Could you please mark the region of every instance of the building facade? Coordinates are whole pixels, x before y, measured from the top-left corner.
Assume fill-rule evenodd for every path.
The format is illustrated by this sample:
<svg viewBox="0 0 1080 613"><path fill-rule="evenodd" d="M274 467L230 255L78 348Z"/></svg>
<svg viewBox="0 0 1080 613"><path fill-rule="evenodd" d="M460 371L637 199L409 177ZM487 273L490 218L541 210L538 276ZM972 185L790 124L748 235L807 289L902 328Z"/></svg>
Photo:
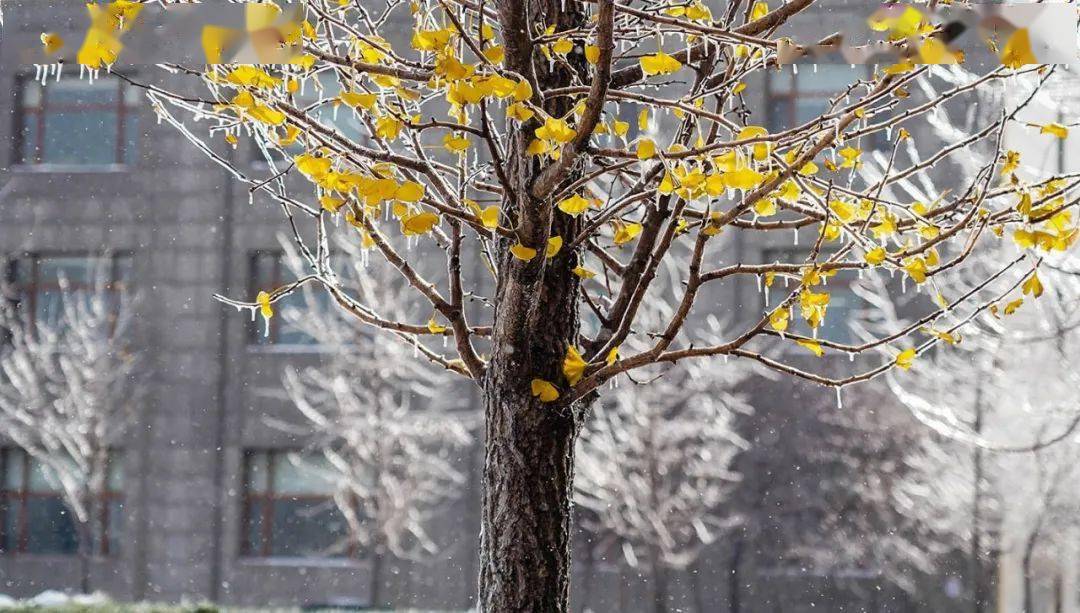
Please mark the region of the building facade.
<svg viewBox="0 0 1080 613"><path fill-rule="evenodd" d="M16 49L39 44L39 32L56 29L56 17L43 11L8 19L31 26L0 38L0 101L0 142L6 145L0 177L0 251L8 284L26 304L44 303L60 278L80 279L104 257L115 282L125 282L137 296L136 338L145 368L147 392L121 445L105 493L109 509L100 520L105 537L95 547L90 586L122 600L176 601L207 600L232 605L368 604L372 565L364 551L333 549L343 529L327 486L289 461L304 439L274 424L292 420L292 408L279 392L283 371L325 359L319 349L277 317L264 335L260 324L211 299L215 294L246 297L289 280L278 236L282 227L278 206L240 186L172 127L158 122L138 88L107 74L92 84L71 75L42 87L32 68L11 62ZM748 537L736 535L712 545L696 566L682 573L674 597L682 607L726 611L738 599L744 611L857 610L906 611L916 604L912 597L888 586L873 570L821 576L767 562L773 554ZM79 583L72 528L54 487L24 452L6 444L0 452L0 592L24 598L48 589L71 589ZM395 560L380 579L391 603L450 609L468 608L475 588L481 447L476 446L458 458L469 478L460 498L432 527L443 545L437 557L421 561ZM777 130L821 113L836 88L863 69L844 66L811 73L776 72L749 90L757 122ZM649 588L646 576L613 558L577 566L577 605L599 611L645 609ZM784 412L833 409L832 391L794 385L757 390L755 408L764 416L750 432L773 445L788 421ZM762 296L752 285L727 288L715 300L733 313L760 313ZM747 252L768 262L796 249L788 239L760 245L730 244L735 258ZM222 141L220 149L253 174L267 173L248 141L232 149ZM836 309L855 312L858 302L838 283L833 289ZM799 442L811 446L815 430L810 425ZM145 70L139 80L171 79ZM841 340L848 331L838 329L827 332ZM925 593L943 591L944 578ZM61 33L71 41L79 37L74 29ZM918 604L933 608L925 594Z"/></svg>

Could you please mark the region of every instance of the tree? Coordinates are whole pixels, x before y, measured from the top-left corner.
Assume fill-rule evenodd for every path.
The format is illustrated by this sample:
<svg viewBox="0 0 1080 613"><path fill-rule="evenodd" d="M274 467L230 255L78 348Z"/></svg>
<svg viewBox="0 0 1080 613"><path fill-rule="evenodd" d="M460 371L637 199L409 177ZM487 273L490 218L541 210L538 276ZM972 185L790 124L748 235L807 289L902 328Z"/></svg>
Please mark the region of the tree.
<svg viewBox="0 0 1080 613"><path fill-rule="evenodd" d="M985 611L992 599L984 578L987 551L1018 551L1023 571L1023 610L1033 611L1032 561L1039 545L1054 546L1048 534L1064 536L1079 502L1066 484L1074 481L1078 450L1073 436L1080 422L1080 413L1070 395L1077 385L1076 303L1080 298L1074 278L1060 267L1075 265L1075 257L1043 262L1040 273L1015 281L1026 285L1026 300L1039 302L1020 311L1021 305L987 314L967 331L953 351L940 353L923 366L920 378L906 384L891 375L888 380L896 396L931 428L904 460L913 468L897 502L907 515L920 516L939 532L954 536L953 546L968 552L972 611ZM1025 333L1003 327L1000 317L1023 318Z"/></svg>
<svg viewBox="0 0 1080 613"><path fill-rule="evenodd" d="M426 532L427 521L447 502L457 498L465 479L448 454L469 442L474 420L468 411L454 406L447 392L454 383L447 375L413 358L413 349L404 344L377 343L370 329L354 326L346 313L327 304L314 292L306 291L302 308L283 308L283 320L309 336L329 353L328 363L284 372L284 388L310 430L312 450L325 458L330 480L339 485L334 500L348 523L351 543L369 555L372 562L370 597L373 606L382 607L385 557L416 558L435 553L439 546ZM334 271L344 289L369 302L377 297L384 315L403 320L417 317L401 284L386 274L365 269L357 246L344 242L341 253L348 255L341 270ZM298 276L303 274L301 258L292 250L286 262Z"/></svg>
<svg viewBox="0 0 1080 613"><path fill-rule="evenodd" d="M715 371L702 362L690 363L643 375L644 381L623 383L595 405L578 442L574 500L583 509L582 527L596 539L598 548L620 551L631 568L643 563L651 575L654 611L670 610L669 572L688 568L706 547L739 521L724 504L739 476L729 467L736 453L747 445L732 429L733 413L751 410L744 395L735 390L748 373L744 365ZM661 321L666 304L656 303L648 320ZM713 336L720 338L720 329Z"/></svg>
<svg viewBox="0 0 1080 613"><path fill-rule="evenodd" d="M97 270L89 289L73 289L66 279L61 279L59 301L50 309L39 308L35 314L13 302L0 302L0 330L8 341L0 346L0 432L46 468L50 477L57 481L64 501L76 522L80 563L80 589L87 594L90 590L90 562L95 542L104 536L95 531L96 521L105 510L100 507L109 472L110 448L118 443L132 422L141 387L138 381L138 355L131 350L132 295L109 285L102 270Z"/></svg>
<svg viewBox="0 0 1080 613"><path fill-rule="evenodd" d="M981 291L1006 293L996 272L947 305L925 304L915 324L863 343L842 343L787 329L797 317L816 331L826 318L830 295L824 281L837 270L888 269L922 285L962 262L995 232L1006 233L1026 251L1000 265L1001 271L1027 267L1039 251L1064 250L1078 237L1071 215L1075 182L1041 179L1031 208L1016 209L1017 183L993 184L994 177L1015 172L1016 155L998 150L998 136L1031 97L1000 106L1001 112L971 135L951 139L924 161L911 154L910 138L932 110L967 103L973 91L1002 86L1028 95L1053 72L1016 60L932 96L917 88L931 70L905 61L838 90L827 111L816 119L773 134L757 124L744 92L778 64L778 27L795 24L815 0L790 0L782 4L734 2L716 16L700 1L674 7L647 1L640 9L612 0L451 0L375 3L310 0L301 4L308 21L282 36L303 46L295 64L278 68L169 66L170 70L202 79L206 95L147 86L153 109L256 193L280 203L308 271L300 282L323 287L362 324L406 340L420 357L474 382L482 393L486 423L479 604L483 611L565 611L569 605L571 510L575 442L591 404L612 379L654 364L720 358L758 362L770 369L835 388L855 384L908 364L989 305L975 297ZM384 318L378 305L348 294L329 272L325 224L338 218L353 226L378 265L395 270L437 315L435 325ZM710 290L754 279L769 286L777 276L795 282L769 310L747 313L747 325L720 343L703 342L698 331ZM891 196L885 188L915 179L959 157L981 164L976 176L929 205ZM808 256L771 262L719 260L721 246L794 231L813 244ZM225 142L208 142L207 132L234 143L242 133L289 158L268 177L252 177L221 155ZM874 355L880 348L897 347L884 358L860 362L847 373L823 372L790 358L789 346L819 356L827 351ZM882 177L867 183L846 172L861 161L860 138L889 134L891 162ZM273 316L273 304L296 289L292 285L235 303ZM655 328L640 325L642 304L672 300L671 316ZM654 283L662 263L679 269L676 293L660 294ZM349 136L323 110L333 108L358 118L362 134ZM412 28L410 45L393 42L395 23ZM619 351L632 336L649 341L642 352ZM635 132L621 107L633 107L641 129ZM298 101L307 86L320 92L314 101ZM316 73L334 84L319 90L311 80ZM600 322L586 335L581 313ZM898 29L892 33L896 48L907 44ZM1056 125L1045 139L1068 131Z"/></svg>

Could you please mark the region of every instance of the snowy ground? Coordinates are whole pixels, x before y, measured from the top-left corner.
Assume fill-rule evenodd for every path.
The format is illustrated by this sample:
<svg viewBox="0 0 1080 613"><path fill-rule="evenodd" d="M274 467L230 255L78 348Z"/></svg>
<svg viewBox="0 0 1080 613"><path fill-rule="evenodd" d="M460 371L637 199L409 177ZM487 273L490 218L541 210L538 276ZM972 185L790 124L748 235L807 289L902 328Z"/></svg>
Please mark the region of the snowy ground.
<svg viewBox="0 0 1080 613"><path fill-rule="evenodd" d="M16 600L0 593L0 612L33 612L48 611L52 613L246 613L298 613L302 610L295 608L220 608L210 604L166 605L146 603L127 604L111 602L107 596L98 593L89 595L72 595L50 590L26 600ZM350 611L354 609L327 609L317 609L321 613L330 613L336 611ZM396 613L437 613L433 611L402 610ZM380 613L371 609L370 613ZM312 608L303 611L314 611Z"/></svg>

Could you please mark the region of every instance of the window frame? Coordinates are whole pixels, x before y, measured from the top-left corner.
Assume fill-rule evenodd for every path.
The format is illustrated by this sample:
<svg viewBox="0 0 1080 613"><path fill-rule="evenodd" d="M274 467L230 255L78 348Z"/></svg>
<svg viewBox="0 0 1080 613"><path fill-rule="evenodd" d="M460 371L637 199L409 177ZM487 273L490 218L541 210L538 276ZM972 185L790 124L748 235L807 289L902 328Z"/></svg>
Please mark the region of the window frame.
<svg viewBox="0 0 1080 613"><path fill-rule="evenodd" d="M127 93L133 86L117 73L110 74L98 80L111 80L115 82L117 98L115 104L63 104L50 107L48 103L48 86L39 86L40 98L36 106L30 107L24 104L27 85L40 81L30 74L24 72L14 76L15 87L11 160L13 169L37 171L41 170L68 169L76 171L106 171L125 170L135 165L137 151L127 152L127 118L139 115L139 106L127 103ZM113 160L109 162L79 163L47 161L44 144L46 135L45 125L50 111L54 113L96 111L111 111L116 113L116 144ZM32 117L35 125L35 146L31 160L26 157L24 131ZM132 161L127 161L128 156Z"/></svg>
<svg viewBox="0 0 1080 613"><path fill-rule="evenodd" d="M68 513L72 513L61 491L48 492L32 490L30 486L31 462L42 463L32 455L16 445L0 446L0 556L72 556L78 554L78 549L69 553L27 551L29 536L29 523L27 515L27 504L32 499L58 499ZM91 556L109 557L119 552L110 547L112 529L109 511L113 502L119 502L123 511L125 495L123 489L112 489L112 467L123 462L123 451L110 449L106 466L106 476L103 490L91 494L96 508L96 516L92 521L98 525L100 540L92 545ZM11 490L7 480L7 469L13 453L22 454L21 486L18 490ZM9 535L7 531L8 517L13 501L18 504L16 535ZM15 547L8 547L14 537Z"/></svg>
<svg viewBox="0 0 1080 613"><path fill-rule="evenodd" d="M780 262L799 263L808 255L811 249L788 246L764 246L760 252L762 264L771 264L778 260L777 255ZM832 296L836 287L840 284L847 288L847 292L862 304L853 306L850 310L854 317L862 317L865 307L865 302L858 298L850 288L857 279L848 279L832 278L816 290L828 292ZM847 337L842 339L832 338L824 334L819 333L817 339L846 344L857 344L858 342L850 328L850 319L848 323ZM795 324L805 324L797 312L791 319L788 330L791 333L809 338L815 338L812 333L795 329ZM765 291L759 292L759 305L763 313L769 314L776 308L776 304L765 304ZM823 249L819 255L819 260L830 256L834 250ZM828 313L825 323L819 328L823 333L828 326ZM835 306L830 299L829 309ZM809 266L809 263L802 262L801 265ZM839 271L838 275L842 274L846 271ZM782 289L785 296L787 290ZM796 302L794 308L799 308Z"/></svg>
<svg viewBox="0 0 1080 613"><path fill-rule="evenodd" d="M300 556L285 556L273 553L273 529L275 513L274 501L300 501L314 503L329 503L339 513L333 494L282 494L274 492L275 459L280 457L289 461L289 454L302 454L304 450L292 448L265 448L254 447L244 449L241 466L242 493L239 537L240 541L239 552L240 557L255 560L292 557L333 560L360 560L359 550L355 539L350 537L347 541L344 556L331 556L308 554ZM265 483L264 492L255 492L251 486L251 476L254 463L262 458ZM251 535L252 520L255 515L253 511L254 503L260 503L259 522L258 551L253 551Z"/></svg>
<svg viewBox="0 0 1080 613"><path fill-rule="evenodd" d="M784 66L781 70L791 70L791 87L783 90L777 90L775 84L777 77L773 71L767 71L765 79L765 107L766 111L765 124L770 131L785 130L801 125L798 121L797 114L797 103L800 98L819 97L826 102L826 109L830 100L841 92L834 90L799 88L800 83L805 75L803 72L795 72L791 66ZM882 150L887 148L884 139L884 132L880 131L862 137L866 150ZM777 119L774 114L774 101L785 101L787 105L787 116L783 118L785 127L777 127ZM866 65L864 69L865 74L858 77L864 79L872 76L873 66Z"/></svg>
<svg viewBox="0 0 1080 613"><path fill-rule="evenodd" d="M257 314L253 321L250 317L245 325L246 345L249 351L271 353L318 354L327 352L328 347L306 334L302 330L282 329L288 324L279 309L297 308L301 306L288 303L288 299L296 297L306 302L304 307L311 308L304 288L297 288L284 301L275 304L275 314L269 322L269 336L265 332L265 322ZM257 248L248 252L247 265L248 295L254 297L261 291L271 291L294 282L285 260L286 254L284 250L271 248ZM269 283L263 283L259 276L260 260L264 258L271 260L272 275ZM281 340L283 331L292 334L301 334L310 339L305 342L287 342ZM316 289L317 295L321 295L321 289Z"/></svg>
<svg viewBox="0 0 1080 613"><path fill-rule="evenodd" d="M27 314L31 327L37 326L37 304L41 290L60 290L59 282L42 282L40 275L42 261L53 259L65 259L108 260L108 280L105 285L105 291L114 294L128 290L132 281L122 277L122 262L126 260L131 262L132 277L134 268L134 254L129 251L120 251L105 253L90 251L33 251L8 257L3 272L5 281L11 288L12 295L8 298L20 312ZM96 289L92 284L69 281L68 289L74 291L84 291ZM21 280L23 266L30 266L29 283Z"/></svg>

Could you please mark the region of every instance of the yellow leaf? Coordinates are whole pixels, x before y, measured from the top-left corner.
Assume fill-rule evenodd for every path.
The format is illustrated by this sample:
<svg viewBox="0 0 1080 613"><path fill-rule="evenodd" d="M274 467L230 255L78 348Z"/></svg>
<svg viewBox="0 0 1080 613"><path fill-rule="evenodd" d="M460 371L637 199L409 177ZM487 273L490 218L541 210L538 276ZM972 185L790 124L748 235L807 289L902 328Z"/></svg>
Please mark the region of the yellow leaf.
<svg viewBox="0 0 1080 613"><path fill-rule="evenodd" d="M566 120L548 117L545 121L544 125L535 130L535 136L540 139L550 140L561 143L566 143L571 141L576 136L577 132L567 124Z"/></svg>
<svg viewBox="0 0 1080 613"><path fill-rule="evenodd" d="M293 144L296 140L300 133L300 131L298 127L291 125L287 125L285 135L277 138L276 139L277 144L282 147L286 147Z"/></svg>
<svg viewBox="0 0 1080 613"><path fill-rule="evenodd" d="M539 398L541 402L553 402L559 398L559 393L556 387L547 381L540 379L532 379L530 385L531 392L532 396Z"/></svg>
<svg viewBox="0 0 1080 613"><path fill-rule="evenodd" d="M605 361L606 365L610 366L615 363L618 359L619 355L619 346L614 346L609 352L607 357Z"/></svg>
<svg viewBox="0 0 1080 613"><path fill-rule="evenodd" d="M403 123L393 116L386 115L379 118L376 122L376 135L381 138L392 140L396 139L400 133L403 127Z"/></svg>
<svg viewBox="0 0 1080 613"><path fill-rule="evenodd" d="M404 235L409 236L426 234L432 231L435 226L439 224L439 215L429 212L422 212L413 215L409 215L401 219L401 228Z"/></svg>
<svg viewBox="0 0 1080 613"><path fill-rule="evenodd" d="M338 96L344 104L349 106L366 110L370 110L374 107L378 98L377 94L349 92L344 92Z"/></svg>
<svg viewBox="0 0 1080 613"><path fill-rule="evenodd" d="M587 365L580 353L574 346L568 346L566 355L562 365L562 372L571 386L576 385L582 378Z"/></svg>
<svg viewBox="0 0 1080 613"><path fill-rule="evenodd" d="M763 217L771 216L777 214L777 208L775 200L768 198L763 198L755 203L753 208L756 214Z"/></svg>
<svg viewBox="0 0 1080 613"><path fill-rule="evenodd" d="M589 206L589 201L579 195L575 194L570 197L561 201L557 206L562 212L575 217L581 214L587 210Z"/></svg>
<svg viewBox="0 0 1080 613"><path fill-rule="evenodd" d="M1010 36L1002 50L1000 58L1003 65L1010 68L1019 68L1025 65L1037 64L1038 62L1032 51L1029 32L1027 28L1017 28Z"/></svg>
<svg viewBox="0 0 1080 613"><path fill-rule="evenodd" d="M533 156L540 155L550 152L550 146L547 140L535 139L529 144L526 150L527 155Z"/></svg>
<svg viewBox="0 0 1080 613"><path fill-rule="evenodd" d="M515 102L507 107L506 113L507 117L516 120L520 122L524 122L533 117L535 113L520 102Z"/></svg>
<svg viewBox="0 0 1080 613"><path fill-rule="evenodd" d="M600 50L598 46L592 45L585 45L585 56L587 61L591 64L595 64L598 62L600 55Z"/></svg>
<svg viewBox="0 0 1080 613"><path fill-rule="evenodd" d="M642 109L639 113L638 118L638 128L643 131L648 130L650 121L649 109L647 107Z"/></svg>
<svg viewBox="0 0 1080 613"><path fill-rule="evenodd" d="M643 138L639 140L637 147L636 155L639 160L643 160L650 159L656 155L656 147L654 142L651 139Z"/></svg>
<svg viewBox="0 0 1080 613"><path fill-rule="evenodd" d="M1040 133L1043 134L1050 134L1060 139L1064 139L1068 137L1068 128L1062 124L1056 123L1052 123L1041 126Z"/></svg>
<svg viewBox="0 0 1080 613"><path fill-rule="evenodd" d="M64 45L64 41L61 36L53 32L41 33L40 37L44 50L47 55L52 55L58 52Z"/></svg>
<svg viewBox="0 0 1080 613"><path fill-rule="evenodd" d="M323 196L319 200L322 208L333 214L336 214L340 208L344 205L345 201L344 199L327 196Z"/></svg>
<svg viewBox="0 0 1080 613"><path fill-rule="evenodd" d="M256 66L250 65L240 65L233 69L225 78L226 82L237 85L266 89L274 88L281 85L282 80L272 76L262 69Z"/></svg>
<svg viewBox="0 0 1080 613"><path fill-rule="evenodd" d="M452 153L462 153L468 149L470 145L470 143L467 137L453 133L447 133L443 139L443 145L446 150Z"/></svg>
<svg viewBox="0 0 1080 613"><path fill-rule="evenodd" d="M448 327L438 324L434 316L428 320L427 325L427 329L433 334L441 334L447 331Z"/></svg>
<svg viewBox="0 0 1080 613"><path fill-rule="evenodd" d="M275 314L271 302L270 295L264 291L260 291L257 296L256 302L258 303L262 317L267 321Z"/></svg>
<svg viewBox="0 0 1080 613"><path fill-rule="evenodd" d="M588 279L592 278L596 276L595 272L586 268L582 266L576 266L572 272L579 277L583 279Z"/></svg>
<svg viewBox="0 0 1080 613"><path fill-rule="evenodd" d="M896 366L904 370L909 370L913 364L917 354L916 350L913 348L908 348L898 354L895 359Z"/></svg>
<svg viewBox="0 0 1080 613"><path fill-rule="evenodd" d="M560 250L563 244L563 240L561 236L553 236L548 239L545 251L545 258L553 258Z"/></svg>
<svg viewBox="0 0 1080 613"><path fill-rule="evenodd" d="M490 229L494 229L498 228L501 209L496 205L490 205L480 212L479 216L484 227Z"/></svg>
<svg viewBox="0 0 1080 613"><path fill-rule="evenodd" d="M533 91L530 83L525 80L521 80L516 85L512 93L514 101L521 102L526 101L532 97Z"/></svg>
<svg viewBox="0 0 1080 613"><path fill-rule="evenodd" d="M404 181L396 190L394 198L399 201L411 203L417 202L423 198L425 191L424 185L411 181Z"/></svg>
<svg viewBox="0 0 1080 613"><path fill-rule="evenodd" d="M787 330L789 321L789 314L787 308L781 307L772 312L769 316L770 325L779 332L783 332Z"/></svg>
<svg viewBox="0 0 1080 613"><path fill-rule="evenodd" d="M505 51L504 46L498 45L496 46L492 46L484 49L483 52L484 57L493 64L498 64L502 63L505 57Z"/></svg>
<svg viewBox="0 0 1080 613"><path fill-rule="evenodd" d="M886 250L882 247L877 247L865 253L864 260L869 264L873 266L879 265L885 261L886 257Z"/></svg>
<svg viewBox="0 0 1080 613"><path fill-rule="evenodd" d="M1022 293L1025 295L1031 294L1034 298L1038 298L1044 293L1044 288L1036 272L1033 272L1031 276L1026 280L1024 282L1022 286Z"/></svg>
<svg viewBox="0 0 1080 613"><path fill-rule="evenodd" d="M1002 176L1012 173L1019 167L1020 161L1020 152L1010 150L1006 152L1004 162L1001 171Z"/></svg>
<svg viewBox="0 0 1080 613"><path fill-rule="evenodd" d="M635 238L643 229L641 225L637 223L624 223L618 220L615 224L614 241L615 245L622 245L629 242Z"/></svg>
<svg viewBox="0 0 1080 613"><path fill-rule="evenodd" d="M1006 304L1004 311L1004 315L1010 315L1016 312L1024 302L1024 298L1019 298Z"/></svg>
<svg viewBox="0 0 1080 613"><path fill-rule="evenodd" d="M682 66L681 62L672 56L661 51L659 51L655 54L644 56L640 59L640 63L643 73L648 76L653 75L664 75L673 73L678 71Z"/></svg>
<svg viewBox="0 0 1080 613"><path fill-rule="evenodd" d="M734 189L749 190L758 187L764 180L764 174L749 168L742 168L723 174L724 183L730 188Z"/></svg>
<svg viewBox="0 0 1080 613"><path fill-rule="evenodd" d="M769 8L768 3L763 0L760 0L753 5L750 18L752 22L763 18L769 13Z"/></svg>
<svg viewBox="0 0 1080 613"><path fill-rule="evenodd" d="M510 247L511 254L516 258L523 261L529 261L536 257L537 253L537 250L525 246L520 243L518 243Z"/></svg>
<svg viewBox="0 0 1080 613"><path fill-rule="evenodd" d="M570 39L564 38L559 38L552 46L552 50L557 54L564 55L573 50L574 44Z"/></svg>
<svg viewBox="0 0 1080 613"><path fill-rule="evenodd" d="M918 284L925 283L928 273L926 260L922 257L911 257L902 267L908 275Z"/></svg>
<svg viewBox="0 0 1080 613"><path fill-rule="evenodd" d="M809 339L801 339L796 341L798 345L803 347L812 352L816 356L821 358L824 354L824 350L817 341Z"/></svg>
<svg viewBox="0 0 1080 613"><path fill-rule="evenodd" d="M839 150L838 153L844 160L839 167L842 168L855 168L859 163L859 159L862 154L861 150L850 147L846 147Z"/></svg>

